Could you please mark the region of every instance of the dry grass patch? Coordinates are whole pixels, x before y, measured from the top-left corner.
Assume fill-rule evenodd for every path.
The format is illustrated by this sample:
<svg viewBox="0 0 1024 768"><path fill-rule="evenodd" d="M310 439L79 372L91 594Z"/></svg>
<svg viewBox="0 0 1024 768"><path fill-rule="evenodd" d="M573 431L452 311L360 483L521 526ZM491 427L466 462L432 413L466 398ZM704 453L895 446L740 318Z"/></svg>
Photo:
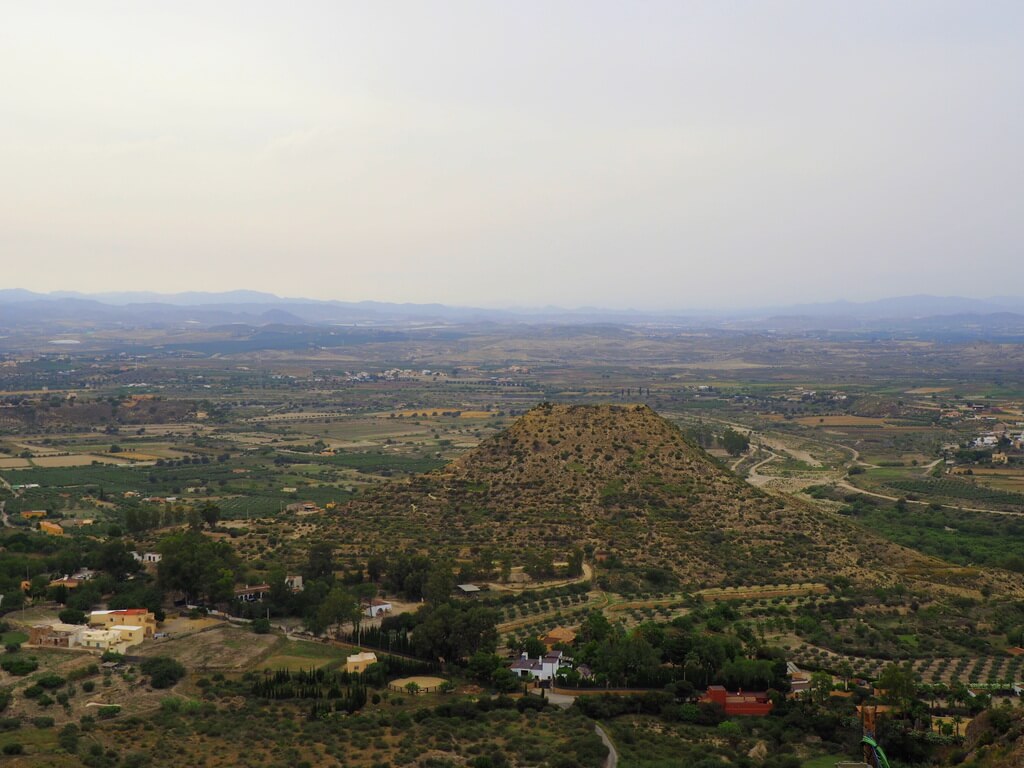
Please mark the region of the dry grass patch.
<svg viewBox="0 0 1024 768"><path fill-rule="evenodd" d="M138 656L167 656L177 660L190 670L244 670L254 666L280 642L280 638L272 634L258 635L246 628L224 625L186 636L153 643L146 643L138 649Z"/></svg>
<svg viewBox="0 0 1024 768"><path fill-rule="evenodd" d="M813 416L803 417L793 420L798 423L810 426L832 426L875 427L891 427L887 419L879 417L869 417L850 415L831 415L829 416Z"/></svg>

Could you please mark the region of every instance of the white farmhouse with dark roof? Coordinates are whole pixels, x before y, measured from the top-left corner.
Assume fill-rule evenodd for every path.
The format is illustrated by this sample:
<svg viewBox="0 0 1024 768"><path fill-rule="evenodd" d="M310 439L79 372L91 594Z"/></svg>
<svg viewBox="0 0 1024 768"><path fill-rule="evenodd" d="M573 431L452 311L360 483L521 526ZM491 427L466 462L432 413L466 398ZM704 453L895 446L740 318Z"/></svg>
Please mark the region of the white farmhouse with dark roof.
<svg viewBox="0 0 1024 768"><path fill-rule="evenodd" d="M520 658L512 664L511 671L519 677L548 681L553 679L561 668L569 666L568 661L561 650L549 652L543 656L536 659L530 659L525 652Z"/></svg>

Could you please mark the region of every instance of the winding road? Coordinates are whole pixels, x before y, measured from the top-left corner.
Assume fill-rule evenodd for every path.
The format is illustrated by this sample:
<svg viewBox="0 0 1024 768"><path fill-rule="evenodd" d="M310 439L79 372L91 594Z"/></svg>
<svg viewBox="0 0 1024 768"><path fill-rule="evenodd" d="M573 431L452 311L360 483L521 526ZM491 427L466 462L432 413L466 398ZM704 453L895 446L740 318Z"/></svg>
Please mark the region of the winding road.
<svg viewBox="0 0 1024 768"><path fill-rule="evenodd" d="M618 763L618 754L616 748L607 734L599 724L595 724L595 731L609 750L605 763L605 768L616 768Z"/></svg>
<svg viewBox="0 0 1024 768"><path fill-rule="evenodd" d="M779 455L769 450L769 457L764 459L750 467L747 474L747 482L755 486L761 486L774 479L778 479L774 476L768 475L762 475L758 473L759 468L766 465L771 462L780 459Z"/></svg>
<svg viewBox="0 0 1024 768"><path fill-rule="evenodd" d="M595 731L603 743L609 751L605 761L604 768L617 768L619 756L614 744L606 732L600 724L595 723L594 726ZM541 689L530 690L530 695L543 695L551 705L556 706L562 709L567 709L571 707L575 701L576 697L552 692L545 692Z"/></svg>

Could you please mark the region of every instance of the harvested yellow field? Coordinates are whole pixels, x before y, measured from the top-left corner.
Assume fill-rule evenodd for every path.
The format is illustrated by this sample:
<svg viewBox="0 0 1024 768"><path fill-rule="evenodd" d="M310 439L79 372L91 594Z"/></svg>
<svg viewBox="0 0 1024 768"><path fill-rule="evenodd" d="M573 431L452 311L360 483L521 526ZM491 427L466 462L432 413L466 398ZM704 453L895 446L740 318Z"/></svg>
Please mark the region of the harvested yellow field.
<svg viewBox="0 0 1024 768"><path fill-rule="evenodd" d="M73 454L64 456L53 456L37 457L32 460L33 464L38 467L51 468L74 467L91 465L94 462L109 464L117 463L118 459L107 456L92 454Z"/></svg>
<svg viewBox="0 0 1024 768"><path fill-rule="evenodd" d="M124 451L114 454L104 454L112 459L125 459L133 461L154 461L163 457L152 454L130 451Z"/></svg>
<svg viewBox="0 0 1024 768"><path fill-rule="evenodd" d="M826 426L881 427L890 427L886 419L878 417L865 417L850 415L832 415L834 416L808 417L804 417L794 420L804 425L813 426L817 425Z"/></svg>
<svg viewBox="0 0 1024 768"><path fill-rule="evenodd" d="M4 458L0 460L0 469L12 469L29 468L31 465L28 460L19 458Z"/></svg>
<svg viewBox="0 0 1024 768"><path fill-rule="evenodd" d="M918 388L910 389L905 391L905 394L933 394L950 391L950 387L920 387Z"/></svg>

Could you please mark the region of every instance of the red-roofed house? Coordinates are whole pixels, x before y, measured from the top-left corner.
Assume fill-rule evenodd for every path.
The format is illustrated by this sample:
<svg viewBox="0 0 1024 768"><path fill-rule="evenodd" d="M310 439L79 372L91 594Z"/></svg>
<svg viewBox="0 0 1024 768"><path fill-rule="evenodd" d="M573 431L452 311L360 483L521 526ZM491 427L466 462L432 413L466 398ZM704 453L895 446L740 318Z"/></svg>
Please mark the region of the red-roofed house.
<svg viewBox="0 0 1024 768"><path fill-rule="evenodd" d="M712 703L720 705L728 716L765 716L771 712L773 705L766 692L744 692L730 693L722 686L710 686L700 701L704 703Z"/></svg>

